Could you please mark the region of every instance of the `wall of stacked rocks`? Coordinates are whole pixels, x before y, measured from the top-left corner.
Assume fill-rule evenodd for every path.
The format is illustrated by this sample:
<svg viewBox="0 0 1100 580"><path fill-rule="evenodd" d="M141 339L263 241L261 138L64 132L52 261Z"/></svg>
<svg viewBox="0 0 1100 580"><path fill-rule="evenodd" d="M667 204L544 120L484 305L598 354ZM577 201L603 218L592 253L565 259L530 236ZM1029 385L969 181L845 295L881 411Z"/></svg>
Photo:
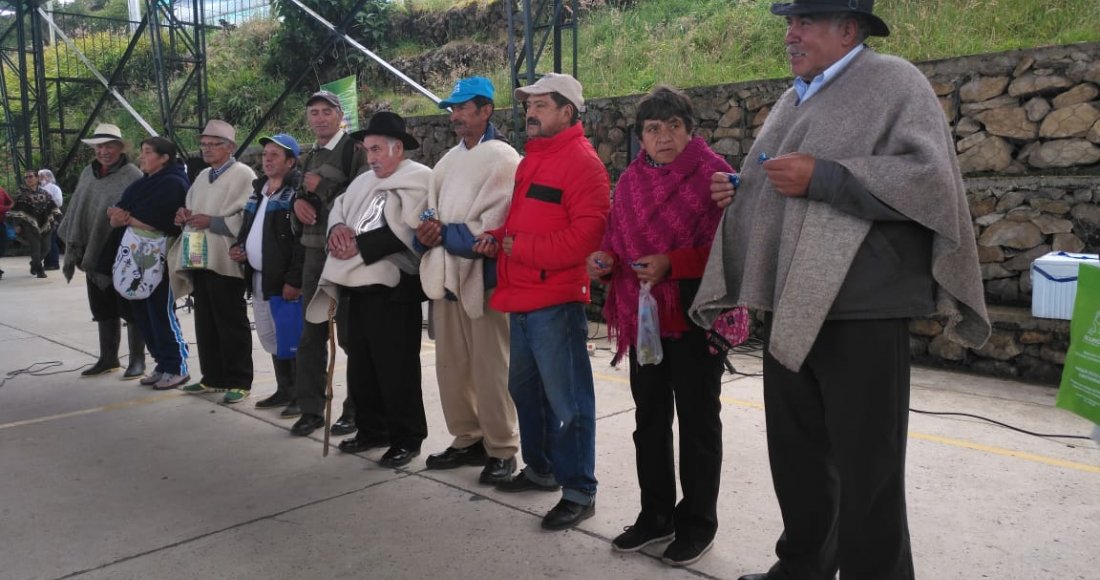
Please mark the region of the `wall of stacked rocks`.
<svg viewBox="0 0 1100 580"><path fill-rule="evenodd" d="M1100 245L1100 42L956 58L918 63L939 99L955 138L959 163L966 181L987 297L996 330L989 344L978 350L962 348L943 336L943 320L915 320L911 326L913 353L917 361L1005 376L1057 382L1068 343L1068 321L1035 319L1030 316L1031 287L1030 262L1049 251L1096 252ZM696 108L699 134L736 167L740 166L775 101L790 85L786 78L689 89ZM630 161L633 117L640 95L590 101L583 119L588 135L614 181ZM432 164L456 142L445 115L410 119L411 132L425 143L417 158ZM510 111L499 111L497 121L509 132Z"/></svg>

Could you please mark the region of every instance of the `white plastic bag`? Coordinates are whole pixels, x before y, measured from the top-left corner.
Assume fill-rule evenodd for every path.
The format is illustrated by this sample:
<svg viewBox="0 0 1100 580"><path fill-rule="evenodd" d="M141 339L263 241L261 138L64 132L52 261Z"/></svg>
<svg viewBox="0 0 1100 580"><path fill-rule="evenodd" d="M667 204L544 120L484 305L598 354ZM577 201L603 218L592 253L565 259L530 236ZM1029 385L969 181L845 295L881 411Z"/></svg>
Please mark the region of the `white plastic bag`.
<svg viewBox="0 0 1100 580"><path fill-rule="evenodd" d="M657 303L650 292L651 285L648 281L641 285L639 296L638 323L636 349L637 362L641 365L658 364L663 360L663 351L660 334L658 307Z"/></svg>

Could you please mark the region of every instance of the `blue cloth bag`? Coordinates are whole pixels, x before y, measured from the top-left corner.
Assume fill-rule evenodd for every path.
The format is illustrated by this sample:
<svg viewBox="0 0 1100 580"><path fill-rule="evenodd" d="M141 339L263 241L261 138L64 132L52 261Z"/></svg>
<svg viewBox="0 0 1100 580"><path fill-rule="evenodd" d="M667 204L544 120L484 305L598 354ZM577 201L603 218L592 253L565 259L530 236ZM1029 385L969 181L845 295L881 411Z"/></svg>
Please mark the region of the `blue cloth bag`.
<svg viewBox="0 0 1100 580"><path fill-rule="evenodd" d="M300 337L303 330L303 307L301 298L287 302L280 296L273 296L268 299L272 319L275 327L277 347L275 357L279 359L292 359L296 357Z"/></svg>

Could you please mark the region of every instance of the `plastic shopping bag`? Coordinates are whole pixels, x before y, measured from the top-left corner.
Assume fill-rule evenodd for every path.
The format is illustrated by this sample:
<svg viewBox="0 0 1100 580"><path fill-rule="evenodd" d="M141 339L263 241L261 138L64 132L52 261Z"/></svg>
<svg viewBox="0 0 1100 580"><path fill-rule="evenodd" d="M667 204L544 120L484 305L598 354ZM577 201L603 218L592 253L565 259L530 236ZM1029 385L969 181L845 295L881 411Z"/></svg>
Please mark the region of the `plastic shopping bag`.
<svg viewBox="0 0 1100 580"><path fill-rule="evenodd" d="M636 347L636 356L639 365L658 364L663 360L663 351L660 333L658 306L650 291L651 285L648 281L642 284L639 296L638 325Z"/></svg>
<svg viewBox="0 0 1100 580"><path fill-rule="evenodd" d="M277 351L274 356L279 359L291 359L295 358L303 328L303 304L301 298L287 302L280 296L271 296L268 301L272 319L276 333Z"/></svg>
<svg viewBox="0 0 1100 580"><path fill-rule="evenodd" d="M1100 268L1083 262L1079 267L1076 295L1070 329L1071 339L1065 362L1055 406L1069 410L1100 425Z"/></svg>
<svg viewBox="0 0 1100 580"><path fill-rule="evenodd" d="M180 267L183 269L206 269L208 266L208 252L207 241L205 232L199 231L184 231L181 236L181 262Z"/></svg>

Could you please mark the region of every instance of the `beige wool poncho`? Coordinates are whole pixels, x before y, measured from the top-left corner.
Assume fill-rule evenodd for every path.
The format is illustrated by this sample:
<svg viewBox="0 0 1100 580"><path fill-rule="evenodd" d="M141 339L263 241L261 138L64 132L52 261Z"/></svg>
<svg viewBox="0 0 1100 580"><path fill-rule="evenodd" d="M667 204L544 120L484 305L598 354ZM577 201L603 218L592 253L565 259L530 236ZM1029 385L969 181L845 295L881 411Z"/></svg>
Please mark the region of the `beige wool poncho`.
<svg viewBox="0 0 1100 580"><path fill-rule="evenodd" d="M776 103L747 157L740 189L719 225L702 283L691 310L692 318L707 328L723 310L740 305L773 313L768 352L787 368L798 371L814 343L871 223L807 198L785 198L772 189L756 159L762 152L772 157L797 151L844 165L876 198L933 232L932 274L936 284L936 310L948 317L948 335L971 347L983 344L990 332L973 230L965 192L946 119L925 77L909 62L865 49L813 97L797 107L797 92L789 89Z"/></svg>

